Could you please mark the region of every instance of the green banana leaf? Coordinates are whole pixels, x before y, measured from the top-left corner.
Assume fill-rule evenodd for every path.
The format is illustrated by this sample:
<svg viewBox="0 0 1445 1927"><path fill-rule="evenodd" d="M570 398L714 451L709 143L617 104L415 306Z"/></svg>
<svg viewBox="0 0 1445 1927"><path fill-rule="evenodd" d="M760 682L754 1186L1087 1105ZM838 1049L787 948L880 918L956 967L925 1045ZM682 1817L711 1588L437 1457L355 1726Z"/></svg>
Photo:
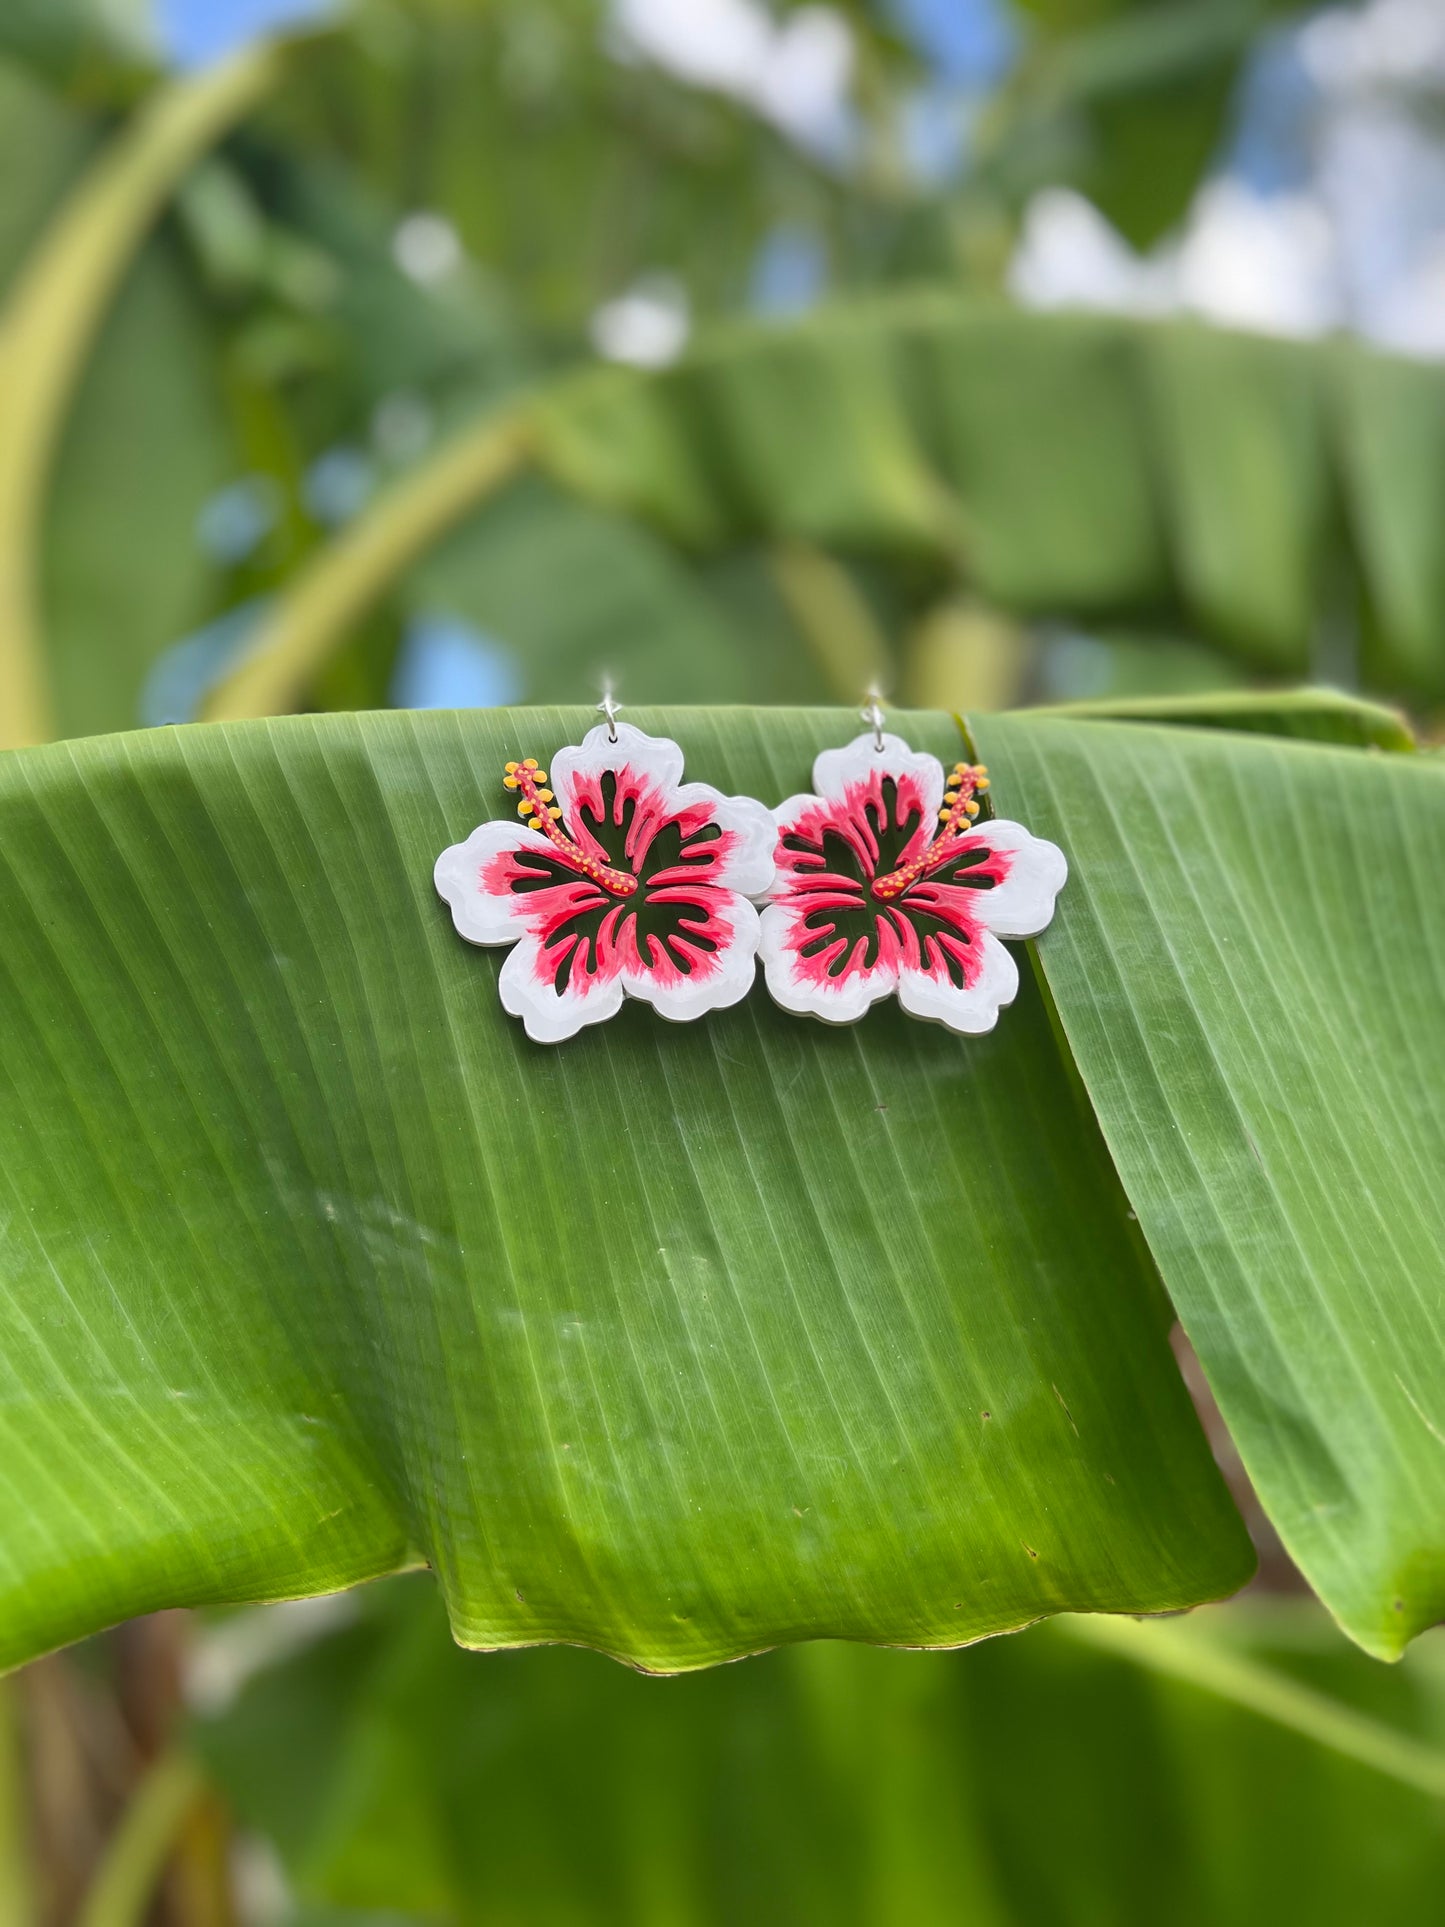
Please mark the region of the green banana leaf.
<svg viewBox="0 0 1445 1927"><path fill-rule="evenodd" d="M1411 752L1417 745L1405 719L1393 709L1326 688L1275 691L1216 690L1180 695L1153 694L1073 703L1058 709L1034 708L1033 718L1053 715L1072 720L1110 720L1170 724L1307 740L1349 747Z"/></svg>
<svg viewBox="0 0 1445 1927"><path fill-rule="evenodd" d="M621 512L644 516L685 547L714 550L775 532L963 574L987 599L1012 612L1087 620L1152 619L1161 609L1263 672L1302 675L1318 659L1324 631L1349 605L1351 576L1362 586L1369 618L1359 647L1375 684L1433 696L1445 692L1445 588L1429 506L1441 489L1442 374L1346 344L1286 344L1189 324L1022 312L930 291L832 307L798 324L734 326L661 374L608 369L557 387L539 403L543 461L564 484Z"/></svg>
<svg viewBox="0 0 1445 1927"><path fill-rule="evenodd" d="M1031 976L995 1035L967 1042L909 1022L893 1006L842 1032L784 1016L763 995L697 1025L663 1025L641 1006L557 1051L532 1046L497 1003L498 956L460 943L430 881L436 853L508 803L502 761L578 739L586 711L321 717L116 737L12 754L0 763L0 966L4 1231L0 1271L0 1657L8 1664L122 1617L164 1604L320 1592L424 1558L437 1570L458 1639L479 1646L577 1640L656 1669L683 1669L813 1635L950 1646L1063 1609L1157 1612L1231 1591L1250 1573L1252 1554L1171 1362L1166 1301ZM693 777L776 801L806 784L815 751L857 728L848 712L644 711L642 725L678 733ZM949 718L917 714L899 726L946 758L961 742Z"/></svg>
<svg viewBox="0 0 1445 1927"><path fill-rule="evenodd" d="M1294 1558L1348 1631L1371 1652L1393 1657L1413 1634L1445 1616L1445 1098L1438 1070L1445 1057L1445 772L1435 760L1225 732L1018 716L981 719L974 732L1008 810L1070 851L1070 901L1039 953L1060 1021L1143 1229L1259 1494Z"/></svg>
<svg viewBox="0 0 1445 1927"><path fill-rule="evenodd" d="M415 1578L365 1590L356 1622L252 1678L232 1706L198 1725L196 1742L240 1819L274 1845L302 1897L477 1927L498 1923L838 1923L838 1927L1159 1927L1270 1927L1287 1918L1327 1927L1433 1918L1445 1873L1445 1804L1184 1679L1159 1677L1082 1642L1068 1620L953 1655L899 1654L822 1643L680 1681L642 1681L592 1655L562 1650L480 1658L452 1649L433 1587ZM1270 1611L1227 1608L1208 1629L1147 1627L1187 1663L1200 1648L1249 1665L1252 1680L1311 1696L1312 1709L1445 1770L1445 1650L1422 1647L1396 1672L1370 1665L1300 1600Z"/></svg>
<svg viewBox="0 0 1445 1927"><path fill-rule="evenodd" d="M1294 743L1228 728L1019 715L974 722L1001 808L1061 841L1074 874L1019 1001L987 1040L940 1038L885 1008L841 1033L782 1017L764 998L679 1030L639 1009L553 1053L529 1046L495 1002L496 956L459 945L430 887L435 852L502 807L501 762L577 739L585 712L315 718L110 739L11 756L0 771L6 1148L4 1626L10 1660L160 1603L319 1591L423 1557L436 1568L463 1643L574 1639L667 1671L818 1634L947 1645L1069 1607L1142 1611L1197 1602L1239 1583L1250 1558L1165 1350L1167 1309L1083 1096L1086 1087L1143 1230L1270 1514L1319 1593L1361 1645L1387 1655L1443 1614L1439 1163L1442 923L1427 884L1445 856L1445 772L1437 760L1308 739L1339 706L1266 701ZM683 741L691 774L772 802L805 784L814 751L855 727L839 712L679 711L642 719ZM910 715L899 728L947 757L960 739L946 718Z"/></svg>

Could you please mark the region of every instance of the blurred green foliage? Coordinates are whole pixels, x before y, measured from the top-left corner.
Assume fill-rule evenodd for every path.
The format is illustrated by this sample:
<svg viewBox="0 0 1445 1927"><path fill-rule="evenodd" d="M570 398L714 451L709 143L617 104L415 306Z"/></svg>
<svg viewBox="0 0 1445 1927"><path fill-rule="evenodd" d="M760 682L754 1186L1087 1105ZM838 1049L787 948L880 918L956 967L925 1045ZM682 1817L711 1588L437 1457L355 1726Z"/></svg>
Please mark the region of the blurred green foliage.
<svg viewBox="0 0 1445 1927"><path fill-rule="evenodd" d="M815 253L833 298L919 284L974 300L996 295L1024 198L1050 180L1083 184L1127 232L1142 240L1177 220L1219 141L1231 84L1268 11L1252 2L1032 9L1013 74L977 123L966 169L955 182L919 178L907 161L903 106L922 69L887 6L852 5L857 109L849 152L810 152L736 102L609 51L602 1L359 0L330 28L297 41L266 106L176 184L171 212L102 332L55 477L41 591L58 730L68 735L137 721L150 669L174 643L226 611L287 589L357 503L416 473L458 431L591 360L589 326L601 305L663 274L697 325L748 310L762 252L782 234ZM898 693L932 702L949 675L995 700L1146 685L1195 686L1320 663L1321 598L1299 574L1298 543L1325 545L1309 404L1296 450L1265 427L1209 470L1212 425L1274 401L1273 372L1253 391L1190 348L1182 473L1168 395L1131 422L1118 415L1126 355L1092 322L1016 330L1002 313L943 356L924 348L913 376L915 424L948 425L966 516L920 555L897 550L933 513L923 500L864 504L851 520L788 484L787 456L832 490L860 486L851 469L891 463L903 485L912 451L875 398L880 357L847 347L848 326L759 344L734 383L670 428L697 448L781 435L775 477L742 468L720 563L698 563L665 513L659 534L539 485L511 489L390 586L345 663L307 687L313 703L384 703L399 641L417 615L460 615L497 633L530 697L584 695L604 669L657 700L836 697L853 658L829 659L824 631L841 595L866 608ZM13 275L65 190L156 69L142 14L74 0L64 10L16 9L0 36L10 138L26 156L0 206L0 279ZM1367 680L1424 700L1440 687L1432 637L1439 598L1399 536L1378 538L1387 553L1364 614ZM1228 496L1263 447L1259 531L1271 574L1190 522L1169 565L1160 558L1156 497ZM196 541L225 482L267 507L253 540ZM820 544L840 586L808 606L808 581L772 552L802 536ZM414 216L446 222L437 271L409 271L399 225ZM1359 437L1371 498L1355 510L1364 527L1395 457L1369 447L1369 415ZM961 594L984 617L967 641L939 643ZM1082 623L1106 628L1083 685L1070 636ZM718 382L729 363L705 357L663 388ZM622 455L649 446L636 408L616 426ZM354 500L325 501L325 476L348 463ZM1283 391L1318 379L1286 348ZM1223 667L1191 648L1190 632L1227 646Z"/></svg>
<svg viewBox="0 0 1445 1927"><path fill-rule="evenodd" d="M460 1923L794 1923L1086 1927L1272 1927L1291 1918L1326 1927L1430 1918L1445 1875L1445 1806L1243 1706L1080 1642L1066 1621L950 1655L907 1655L829 1643L797 1648L680 1681L643 1680L595 1655L563 1649L481 1657L454 1649L433 1586L419 1577L363 1589L355 1622L254 1677L231 1709L199 1725L197 1743L242 1820L272 1840L307 1900ZM1304 1601L1216 1613L1203 1637L1396 1733L1445 1742L1445 1654L1428 1640L1402 1669L1379 1669L1348 1650Z"/></svg>

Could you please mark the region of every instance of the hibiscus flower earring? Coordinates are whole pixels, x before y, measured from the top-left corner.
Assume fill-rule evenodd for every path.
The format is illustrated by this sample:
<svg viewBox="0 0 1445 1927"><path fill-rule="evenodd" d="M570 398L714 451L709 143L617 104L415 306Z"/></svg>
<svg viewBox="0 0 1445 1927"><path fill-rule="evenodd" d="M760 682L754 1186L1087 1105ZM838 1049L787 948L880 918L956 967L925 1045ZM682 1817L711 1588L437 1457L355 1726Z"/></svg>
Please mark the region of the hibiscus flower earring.
<svg viewBox="0 0 1445 1927"><path fill-rule="evenodd" d="M685 1022L739 1002L753 985L760 920L751 898L765 895L772 877L775 825L765 805L682 780L684 756L677 744L617 721L618 707L610 695L598 706L607 720L551 758L550 773L533 757L507 762L500 778L522 819L488 821L439 856L433 877L461 936L474 944L515 944L499 975L500 1002L536 1042L556 1043L616 1014L627 995L647 1001L663 1017Z"/></svg>
<svg viewBox="0 0 1445 1927"><path fill-rule="evenodd" d="M776 875L762 922L761 950L768 990L783 1009L840 1024L858 1021L873 1002L895 993L906 1012L969 1035L990 1031L1018 990L1018 967L999 939L1035 936L1048 924L1068 870L1062 851L1012 821L975 822L988 781L984 767L958 762L947 777L938 759L885 732L877 698L861 714L871 728L844 748L823 751L814 762L814 794L794 796L776 809Z"/></svg>

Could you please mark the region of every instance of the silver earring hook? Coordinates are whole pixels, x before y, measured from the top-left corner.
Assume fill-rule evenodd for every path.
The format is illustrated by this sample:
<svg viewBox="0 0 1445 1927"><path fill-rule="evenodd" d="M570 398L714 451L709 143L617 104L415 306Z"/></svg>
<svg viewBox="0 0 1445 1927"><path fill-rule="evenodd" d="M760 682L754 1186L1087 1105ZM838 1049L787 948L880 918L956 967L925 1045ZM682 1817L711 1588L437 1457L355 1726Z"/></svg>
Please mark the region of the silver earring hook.
<svg viewBox="0 0 1445 1927"><path fill-rule="evenodd" d="M596 705L597 711L606 717L610 743L614 745L619 741L616 726L616 718L622 707L615 699L612 689L607 686L601 701Z"/></svg>
<svg viewBox="0 0 1445 1927"><path fill-rule="evenodd" d="M880 693L875 686L867 691L868 701L866 706L859 711L860 719L871 727L874 733L874 745L875 753L881 753L885 750L884 731L885 716L881 703Z"/></svg>

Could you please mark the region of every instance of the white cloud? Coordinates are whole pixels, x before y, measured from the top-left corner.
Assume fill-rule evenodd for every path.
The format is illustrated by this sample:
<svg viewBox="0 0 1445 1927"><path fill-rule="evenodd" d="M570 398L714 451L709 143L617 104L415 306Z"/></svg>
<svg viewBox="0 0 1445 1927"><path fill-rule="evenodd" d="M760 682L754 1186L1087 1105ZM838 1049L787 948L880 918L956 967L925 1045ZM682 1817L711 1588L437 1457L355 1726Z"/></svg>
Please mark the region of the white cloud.
<svg viewBox="0 0 1445 1927"><path fill-rule="evenodd" d="M748 105L802 145L834 148L846 133L855 52L852 34L844 18L828 6L807 6L777 21L758 0L613 0L612 45L625 58L652 60L691 85L713 89Z"/></svg>
<svg viewBox="0 0 1445 1927"><path fill-rule="evenodd" d="M1429 124L1379 98L1368 96L1345 104L1329 118L1321 134L1317 178L1338 238L1345 301L1353 324L1384 344L1419 354L1445 355L1445 302L1440 301L1440 264L1445 252L1445 142Z"/></svg>
<svg viewBox="0 0 1445 1927"><path fill-rule="evenodd" d="M1332 7L1307 22L1300 33L1300 51L1310 77L1326 92L1355 93L1367 87L1400 86L1413 87L1445 81L1445 9L1438 0L1372 0L1372 4L1352 8Z"/></svg>
<svg viewBox="0 0 1445 1927"><path fill-rule="evenodd" d="M1285 336L1306 337L1324 333L1344 321L1334 241L1326 211L1314 196L1302 193L1257 194L1240 182L1227 179L1209 183L1196 200L1178 259L1179 305L1216 323Z"/></svg>
<svg viewBox="0 0 1445 1927"><path fill-rule="evenodd" d="M1192 311L1216 323L1287 336L1315 336L1340 322L1341 314L1330 225L1320 204L1305 195L1257 195L1236 181L1211 182L1197 198L1182 239L1144 256L1137 254L1087 200L1070 190L1050 189L1036 196L1029 207L1011 273L1011 290L1026 304L1041 307L1083 307L1145 315Z"/></svg>
<svg viewBox="0 0 1445 1927"><path fill-rule="evenodd" d="M1243 178L1216 178L1201 188L1178 237L1146 258L1134 253L1097 210L1076 194L1050 189L1031 203L1010 274L1017 297L1038 306L1087 306L1135 313L1194 312L1220 323L1298 337L1348 327L1391 349L1419 356L1445 357L1445 136L1437 108L1445 80L1445 0L1372 0L1356 8L1333 7L1304 23L1287 43L1313 91L1304 187L1288 193L1255 191Z"/></svg>
<svg viewBox="0 0 1445 1927"><path fill-rule="evenodd" d="M1018 300L1039 308L1103 308L1124 314L1197 314L1228 328L1249 328L1274 335L1317 335L1340 323L1341 310L1331 235L1324 208L1308 195L1257 195L1236 181L1213 181L1197 197L1182 238L1149 254L1137 254L1084 196L1058 186L1032 198L1009 280Z"/></svg>
<svg viewBox="0 0 1445 1927"><path fill-rule="evenodd" d="M647 276L624 293L596 309L589 326L593 345L604 358L645 367L663 366L675 359L686 343L690 329L690 309L685 290L674 278L664 275Z"/></svg>
<svg viewBox="0 0 1445 1927"><path fill-rule="evenodd" d="M447 278L461 264L463 251L460 238L454 226L445 216L430 211L417 211L406 216L399 222L392 236L392 253L398 267L413 280L422 285L433 285Z"/></svg>
<svg viewBox="0 0 1445 1927"><path fill-rule="evenodd" d="M815 6L800 9L774 30L773 46L758 78L757 102L764 115L801 144L832 145L845 131L855 52L853 38L845 20L829 7Z"/></svg>
<svg viewBox="0 0 1445 1927"><path fill-rule="evenodd" d="M1026 305L1045 308L1080 307L1143 314L1165 314L1177 305L1177 279L1172 255L1166 253L1147 259L1136 254L1093 204L1074 190L1054 187L1035 194L1025 213L1020 242L1010 269L1010 291Z"/></svg>

